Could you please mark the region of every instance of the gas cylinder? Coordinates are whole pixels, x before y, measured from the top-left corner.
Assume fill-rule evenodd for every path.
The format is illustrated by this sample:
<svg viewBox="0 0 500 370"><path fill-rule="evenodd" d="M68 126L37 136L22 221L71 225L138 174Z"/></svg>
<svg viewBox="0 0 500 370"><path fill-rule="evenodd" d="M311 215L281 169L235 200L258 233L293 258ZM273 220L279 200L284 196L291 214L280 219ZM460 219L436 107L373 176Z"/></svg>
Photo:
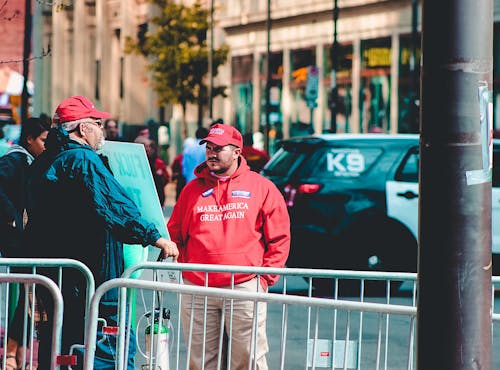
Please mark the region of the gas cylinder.
<svg viewBox="0 0 500 370"><path fill-rule="evenodd" d="M150 361L151 353L153 354L152 361L153 369L164 370L169 370L169 358L168 327L155 320L154 324L146 326L145 333L146 356L149 365Z"/></svg>

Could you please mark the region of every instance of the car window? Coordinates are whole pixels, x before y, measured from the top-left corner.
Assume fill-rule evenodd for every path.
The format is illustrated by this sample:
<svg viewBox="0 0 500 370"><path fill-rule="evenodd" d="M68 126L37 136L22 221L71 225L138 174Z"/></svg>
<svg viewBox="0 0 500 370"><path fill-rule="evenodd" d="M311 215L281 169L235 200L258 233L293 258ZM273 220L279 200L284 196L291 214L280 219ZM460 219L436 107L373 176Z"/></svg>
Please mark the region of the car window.
<svg viewBox="0 0 500 370"><path fill-rule="evenodd" d="M284 148L280 148L273 156L271 160L267 163L263 170L264 175L268 175L286 177L300 163L305 156L305 153L294 151L285 150Z"/></svg>
<svg viewBox="0 0 500 370"><path fill-rule="evenodd" d="M406 157L396 175L396 181L413 182L418 182L419 162L419 155L417 150L415 150ZM500 148L495 147L493 153L493 164L492 187L500 187Z"/></svg>
<svg viewBox="0 0 500 370"><path fill-rule="evenodd" d="M366 173L382 153L382 149L378 148L350 148L346 147L338 148L333 148L329 147L318 150L311 162L316 164L310 168L310 175L314 177L328 177L332 178L347 177L359 177Z"/></svg>
<svg viewBox="0 0 500 370"><path fill-rule="evenodd" d="M492 186L495 187L500 187L500 147L494 147L493 152L493 163Z"/></svg>
<svg viewBox="0 0 500 370"><path fill-rule="evenodd" d="M417 149L414 149L406 156L402 164L396 174L396 181L411 182L418 183L419 165L419 154Z"/></svg>

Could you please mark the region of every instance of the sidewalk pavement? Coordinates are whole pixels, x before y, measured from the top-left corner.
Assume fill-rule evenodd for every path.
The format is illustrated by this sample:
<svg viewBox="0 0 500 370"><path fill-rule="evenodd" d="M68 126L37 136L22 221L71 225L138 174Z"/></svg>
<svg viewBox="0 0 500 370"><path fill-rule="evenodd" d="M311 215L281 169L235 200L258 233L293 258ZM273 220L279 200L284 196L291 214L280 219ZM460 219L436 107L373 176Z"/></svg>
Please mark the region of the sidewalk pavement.
<svg viewBox="0 0 500 370"><path fill-rule="evenodd" d="M166 195L165 204L163 208L163 213L165 217L165 220L167 223L171 214L176 201L175 196L176 198L176 186L175 182L171 182L166 185L166 189L165 191Z"/></svg>

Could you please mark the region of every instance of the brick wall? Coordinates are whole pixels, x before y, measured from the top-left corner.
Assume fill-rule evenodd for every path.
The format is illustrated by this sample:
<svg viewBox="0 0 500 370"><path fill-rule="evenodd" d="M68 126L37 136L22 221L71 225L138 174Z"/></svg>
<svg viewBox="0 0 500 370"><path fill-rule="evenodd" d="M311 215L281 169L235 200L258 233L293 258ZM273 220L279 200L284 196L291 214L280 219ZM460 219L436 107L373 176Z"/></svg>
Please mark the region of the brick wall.
<svg viewBox="0 0 500 370"><path fill-rule="evenodd" d="M0 45L0 67L4 67L6 66L22 74L23 70L23 65L22 61L23 57L24 27L25 0L7 0L0 2L0 32L1 38ZM30 78L32 75L32 71L33 67L31 62L30 69ZM37 3L34 0L32 7Z"/></svg>

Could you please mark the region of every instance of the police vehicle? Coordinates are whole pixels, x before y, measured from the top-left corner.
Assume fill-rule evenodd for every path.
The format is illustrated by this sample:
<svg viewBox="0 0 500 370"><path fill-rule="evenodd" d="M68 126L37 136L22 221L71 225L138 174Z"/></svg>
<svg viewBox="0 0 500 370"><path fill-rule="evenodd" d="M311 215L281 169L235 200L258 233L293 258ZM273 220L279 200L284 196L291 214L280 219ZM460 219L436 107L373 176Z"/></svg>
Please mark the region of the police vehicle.
<svg viewBox="0 0 500 370"><path fill-rule="evenodd" d="M414 134L326 134L315 136L291 138L280 142L280 147L260 173L275 183L284 195L291 219L292 244L287 266L291 267L416 272L417 264L419 137ZM500 141L494 139L493 158L499 167L493 169L492 221L493 227L493 272L499 274L500 262L495 263L500 254Z"/></svg>

